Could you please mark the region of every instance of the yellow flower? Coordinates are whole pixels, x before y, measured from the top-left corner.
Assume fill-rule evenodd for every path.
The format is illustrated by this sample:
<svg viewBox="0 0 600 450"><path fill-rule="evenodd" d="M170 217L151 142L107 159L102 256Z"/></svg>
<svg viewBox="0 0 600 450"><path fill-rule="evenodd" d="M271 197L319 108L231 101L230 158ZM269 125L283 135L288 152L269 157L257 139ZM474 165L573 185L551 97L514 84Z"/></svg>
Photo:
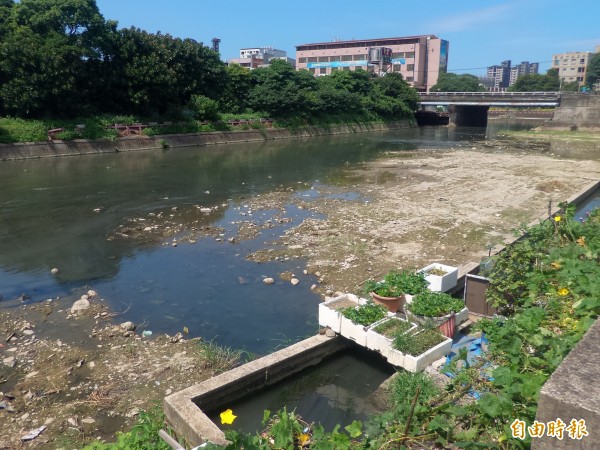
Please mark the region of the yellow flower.
<svg viewBox="0 0 600 450"><path fill-rule="evenodd" d="M561 216L555 216L554 218L555 222L560 222L561 220Z"/></svg>
<svg viewBox="0 0 600 450"><path fill-rule="evenodd" d="M303 433L298 436L298 440L300 445L300 447L304 447L306 445L310 442L310 435L308 434Z"/></svg>
<svg viewBox="0 0 600 450"><path fill-rule="evenodd" d="M562 296L566 296L569 292L567 288L562 288L558 290L558 295Z"/></svg>
<svg viewBox="0 0 600 450"><path fill-rule="evenodd" d="M562 267L560 263L558 262L552 262L551 265L552 268L555 269L560 269Z"/></svg>
<svg viewBox="0 0 600 450"><path fill-rule="evenodd" d="M580 236L576 241L577 244L583 247L585 247L586 243L585 242L585 236Z"/></svg>
<svg viewBox="0 0 600 450"><path fill-rule="evenodd" d="M221 423L224 424L232 424L235 419L238 416L233 415L233 413L231 409L227 409L227 410L221 413L220 412Z"/></svg>

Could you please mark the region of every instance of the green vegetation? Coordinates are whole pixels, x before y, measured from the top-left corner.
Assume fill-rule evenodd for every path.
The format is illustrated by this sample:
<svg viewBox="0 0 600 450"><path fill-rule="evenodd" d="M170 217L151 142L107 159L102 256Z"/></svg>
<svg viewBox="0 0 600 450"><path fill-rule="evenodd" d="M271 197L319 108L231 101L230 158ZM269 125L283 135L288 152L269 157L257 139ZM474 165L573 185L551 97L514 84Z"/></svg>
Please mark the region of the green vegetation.
<svg viewBox="0 0 600 450"><path fill-rule="evenodd" d="M541 92L545 91L550 92L555 92L560 90L560 81L557 69L549 69L545 75L539 74L530 74L519 77L515 83L507 89L510 92Z"/></svg>
<svg viewBox="0 0 600 450"><path fill-rule="evenodd" d="M458 75L453 73L444 73L440 74L436 83L431 89L431 92L480 92L485 91L485 87L480 82L476 76L469 74Z"/></svg>
<svg viewBox="0 0 600 450"><path fill-rule="evenodd" d="M403 334L399 334L395 336L392 346L397 350L405 354L416 356L423 354L428 350L443 342L447 338L436 328L429 328L419 327L412 332Z"/></svg>
<svg viewBox="0 0 600 450"><path fill-rule="evenodd" d="M391 271L386 274L383 281L378 281L370 280L365 283L364 290L366 294L373 292L381 296L388 297L397 297L406 294L414 295L424 291L427 287L429 283L425 279L425 274L418 272L405 270L399 272L395 271Z"/></svg>
<svg viewBox="0 0 600 450"><path fill-rule="evenodd" d="M595 53L590 59L588 63L587 71L586 76L586 86L591 90L599 90L600 86L600 53Z"/></svg>
<svg viewBox="0 0 600 450"><path fill-rule="evenodd" d="M397 334L401 334L407 331L412 327L411 323L405 320L391 318L385 321L374 328L376 332L385 336L391 338L397 335Z"/></svg>
<svg viewBox="0 0 600 450"><path fill-rule="evenodd" d="M205 368L209 369L214 373L220 373L231 369L239 365L245 352L241 350L236 350L229 347L218 345L212 340L199 340L199 355L204 363Z"/></svg>
<svg viewBox="0 0 600 450"><path fill-rule="evenodd" d="M170 127L144 129L146 134L210 131L227 129L226 118L269 117L292 127L392 120L411 117L419 99L416 92L397 72L379 78L365 71L339 71L327 77L315 77L306 70L297 71L284 61L276 60L268 67L251 71L236 65L226 66L211 49L191 39L178 39L167 34L151 33L135 28L117 30L117 23L102 17L94 0L0 0L0 116L41 120L28 130L28 125L10 120L8 124L0 124L0 142L38 141L46 139L47 129L65 128L56 138L116 138L105 127L93 127L102 116L129 115L138 123L168 121L178 124ZM86 122L86 129L74 127Z"/></svg>
<svg viewBox="0 0 600 450"><path fill-rule="evenodd" d="M342 315L353 322L354 324L366 326L370 325L384 318L388 312L385 306L374 304L371 300L366 303L355 307L348 307L341 310Z"/></svg>
<svg viewBox="0 0 600 450"><path fill-rule="evenodd" d="M159 437L158 433L161 429L166 428L164 416L159 405L147 411L139 413L137 422L129 432L117 434L117 441L114 443L107 443L95 442L84 447L83 450L145 450L149 449L158 450L169 450L172 448Z"/></svg>
<svg viewBox="0 0 600 450"><path fill-rule="evenodd" d="M438 317L443 316L452 312L458 312L464 308L463 300L455 298L446 293L438 292L434 292L426 290L416 295L411 303L407 305L407 306L412 313L420 316L431 317Z"/></svg>

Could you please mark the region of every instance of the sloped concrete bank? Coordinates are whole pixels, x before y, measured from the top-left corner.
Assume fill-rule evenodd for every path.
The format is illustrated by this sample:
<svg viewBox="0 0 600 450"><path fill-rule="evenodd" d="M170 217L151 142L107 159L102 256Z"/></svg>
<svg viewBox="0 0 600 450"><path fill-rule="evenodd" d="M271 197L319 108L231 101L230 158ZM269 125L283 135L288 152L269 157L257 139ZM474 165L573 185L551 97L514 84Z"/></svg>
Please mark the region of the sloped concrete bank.
<svg viewBox="0 0 600 450"><path fill-rule="evenodd" d="M380 131L409 128L415 126L411 121L403 121L384 123L370 123L339 126L327 128L309 127L293 131L286 129L254 129L250 130L151 136L135 136L120 138L113 141L107 140L84 140L62 141L58 140L45 142L6 144L0 144L0 160L11 160L109 153L160 149L167 145L171 148L263 141L280 139L303 138L315 136Z"/></svg>

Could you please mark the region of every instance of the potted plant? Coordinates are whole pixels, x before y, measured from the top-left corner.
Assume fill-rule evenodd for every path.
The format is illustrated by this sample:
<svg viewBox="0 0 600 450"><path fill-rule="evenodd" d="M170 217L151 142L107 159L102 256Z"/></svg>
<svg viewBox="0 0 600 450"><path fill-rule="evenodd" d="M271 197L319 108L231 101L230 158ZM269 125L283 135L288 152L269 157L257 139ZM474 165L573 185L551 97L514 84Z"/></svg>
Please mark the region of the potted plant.
<svg viewBox="0 0 600 450"><path fill-rule="evenodd" d="M464 301L453 297L446 293L430 291L426 291L416 295L410 304L406 304L404 309L407 319L420 324L431 323L435 326L441 327L450 320L455 321L450 327L447 326L441 329L447 329L446 335L453 338L454 330L454 325L456 322L456 314L460 312L461 318L468 312L464 306Z"/></svg>
<svg viewBox="0 0 600 450"><path fill-rule="evenodd" d="M432 263L418 271L421 272L425 275L425 278L429 283L428 289L432 291L438 291L445 292L455 287L457 283L458 273L458 268L438 263Z"/></svg>
<svg viewBox="0 0 600 450"><path fill-rule="evenodd" d="M391 271L387 273L382 281L369 280L365 285L365 292L369 294L374 302L385 306L390 312L394 313L403 308L406 298L406 294L414 295L425 290L428 284L425 278L425 273L404 270L399 272L395 271Z"/></svg>
<svg viewBox="0 0 600 450"><path fill-rule="evenodd" d="M406 333L396 335L389 353L387 359L390 364L402 367L409 372L416 372L420 371L433 362L450 353L452 345L452 340L445 336L436 328L429 328L421 326Z"/></svg>
<svg viewBox="0 0 600 450"><path fill-rule="evenodd" d="M366 346L366 339L367 327L382 319L388 315L388 311L384 306L376 304L369 300L364 304L353 307L348 307L341 310L341 329L340 334L345 337L354 341L361 346Z"/></svg>
<svg viewBox="0 0 600 450"><path fill-rule="evenodd" d="M394 339L396 335L405 333L414 329L418 326L396 316L387 317L369 327L367 331L367 348L380 352L385 358L388 355Z"/></svg>

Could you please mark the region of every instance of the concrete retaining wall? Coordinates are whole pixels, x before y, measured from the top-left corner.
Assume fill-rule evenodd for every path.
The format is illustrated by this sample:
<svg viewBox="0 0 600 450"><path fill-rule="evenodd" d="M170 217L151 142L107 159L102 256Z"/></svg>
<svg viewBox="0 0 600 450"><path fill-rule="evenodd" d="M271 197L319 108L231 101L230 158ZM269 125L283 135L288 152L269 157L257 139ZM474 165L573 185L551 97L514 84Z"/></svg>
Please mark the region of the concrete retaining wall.
<svg viewBox="0 0 600 450"><path fill-rule="evenodd" d="M163 142L172 148L247 142L253 142L280 139L300 138L314 136L390 130L408 128L415 126L408 121L397 122L348 125L326 128L309 127L293 131L286 129L270 129L184 134L151 136L133 136L115 139L114 141L106 140L92 140L54 141L30 143L0 144L0 160L9 160L96 154L159 149L163 148Z"/></svg>
<svg viewBox="0 0 600 450"><path fill-rule="evenodd" d="M562 130L581 129L593 131L600 130L600 94L566 93L561 93L561 106L555 110L554 117L544 125L544 129Z"/></svg>
<svg viewBox="0 0 600 450"><path fill-rule="evenodd" d="M202 410L213 411L221 407L226 410L228 402L234 402L288 377L308 367L319 363L347 346L349 342L340 337L328 337L324 335L316 335L291 346L246 364L166 397L163 404L166 417L180 438L184 438L189 446L196 446L206 441L210 441L217 444L227 444L224 434L207 416Z"/></svg>
<svg viewBox="0 0 600 450"><path fill-rule="evenodd" d="M568 355L544 385L540 393L536 420L545 424L561 419L568 428L573 419L585 421L586 429L588 436L582 436L581 439L571 438L565 428L563 440L545 435L540 438L532 438L532 449L539 450L562 449L573 449L590 450L600 448L600 367L598 363L600 356L600 321L596 321L576 346Z"/></svg>

